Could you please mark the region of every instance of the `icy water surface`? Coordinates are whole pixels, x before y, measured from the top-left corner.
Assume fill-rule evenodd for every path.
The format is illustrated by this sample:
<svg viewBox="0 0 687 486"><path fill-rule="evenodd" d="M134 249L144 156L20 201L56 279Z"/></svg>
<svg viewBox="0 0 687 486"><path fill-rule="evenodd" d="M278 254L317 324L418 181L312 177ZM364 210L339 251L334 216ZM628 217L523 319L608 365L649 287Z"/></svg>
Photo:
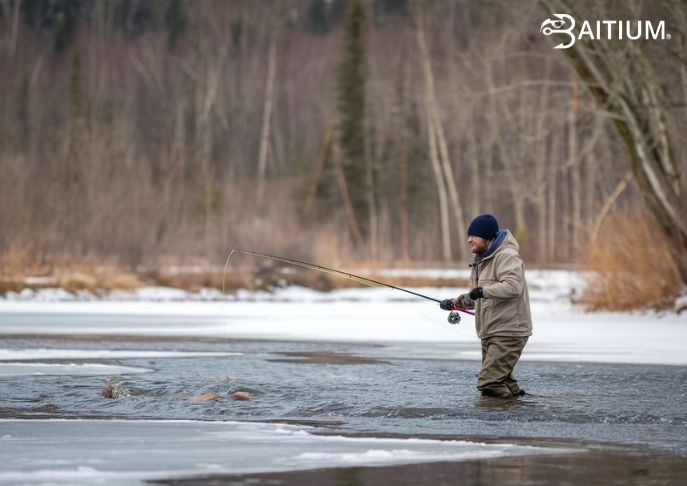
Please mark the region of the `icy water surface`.
<svg viewBox="0 0 687 486"><path fill-rule="evenodd" d="M329 435L315 435L307 432L308 427L274 424L216 421L103 420L1 420L3 450L0 455L4 467L0 471L0 484L69 484L139 485L148 480L166 481L212 474L245 474L265 472L282 472L332 467L377 466L433 462L450 462L534 455L552 455L578 452L570 449L557 449L509 444L487 444L470 441L398 438L348 437Z"/></svg>
<svg viewBox="0 0 687 486"><path fill-rule="evenodd" d="M470 316L459 326L450 326L434 304L397 301L396 296L350 288L346 297L287 288L279 295L248 295L231 302L0 302L0 485L142 485L149 479L159 484L342 484L455 484L455 478L474 478L465 484L683 484L687 454L687 361L684 354L687 320L678 315L584 314L548 280L531 288L535 332L516 371L527 396L507 401L480 397L474 387L481 353ZM456 295L461 289L426 289L428 295ZM234 400L236 391L252 399Z"/></svg>
<svg viewBox="0 0 687 486"><path fill-rule="evenodd" d="M0 347L0 418L74 418L183 419L221 421L277 422L320 425L337 432L434 436L533 437L568 438L624 444L639 444L687 456L687 368L676 366L521 362L516 370L518 379L529 395L510 401L482 398L473 387L480 364L476 361L416 359L399 358L402 348L353 344L248 341L141 338L24 338L3 338ZM236 391L250 392L252 400L239 402L230 397ZM219 397L208 402L196 399L203 393L218 393ZM25 371L13 374L11 366Z"/></svg>

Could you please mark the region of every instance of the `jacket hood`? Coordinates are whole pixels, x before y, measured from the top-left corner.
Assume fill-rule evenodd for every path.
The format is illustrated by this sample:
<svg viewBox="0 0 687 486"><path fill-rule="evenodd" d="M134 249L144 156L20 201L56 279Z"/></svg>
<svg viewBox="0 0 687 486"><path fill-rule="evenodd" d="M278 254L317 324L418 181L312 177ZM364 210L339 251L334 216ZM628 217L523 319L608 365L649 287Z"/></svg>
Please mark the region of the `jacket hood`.
<svg viewBox="0 0 687 486"><path fill-rule="evenodd" d="M475 255L471 264L471 266L491 257L498 251L505 249L510 248L517 252L520 246L510 231L506 229L498 230L497 236L490 245L485 253L481 255Z"/></svg>
<svg viewBox="0 0 687 486"><path fill-rule="evenodd" d="M516 252L519 251L519 245L517 241L510 231L506 229L507 230L499 230L497 237L487 251L485 257L490 255L494 253L499 250L510 248L514 249Z"/></svg>

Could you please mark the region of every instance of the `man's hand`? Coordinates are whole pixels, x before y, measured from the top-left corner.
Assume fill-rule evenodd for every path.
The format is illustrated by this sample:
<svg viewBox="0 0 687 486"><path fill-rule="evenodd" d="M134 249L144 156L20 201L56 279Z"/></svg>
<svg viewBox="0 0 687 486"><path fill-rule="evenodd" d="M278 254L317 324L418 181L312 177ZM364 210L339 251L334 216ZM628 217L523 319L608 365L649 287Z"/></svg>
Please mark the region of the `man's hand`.
<svg viewBox="0 0 687 486"><path fill-rule="evenodd" d="M457 307L464 308L472 308L474 303L473 302L470 298L469 294L465 293L460 295L455 299L455 303Z"/></svg>
<svg viewBox="0 0 687 486"><path fill-rule="evenodd" d="M452 299L445 299L441 301L439 305L442 310L452 310L454 307L454 300Z"/></svg>
<svg viewBox="0 0 687 486"><path fill-rule="evenodd" d="M476 287L470 291L469 296L473 301L479 299L483 298L484 296L482 287Z"/></svg>

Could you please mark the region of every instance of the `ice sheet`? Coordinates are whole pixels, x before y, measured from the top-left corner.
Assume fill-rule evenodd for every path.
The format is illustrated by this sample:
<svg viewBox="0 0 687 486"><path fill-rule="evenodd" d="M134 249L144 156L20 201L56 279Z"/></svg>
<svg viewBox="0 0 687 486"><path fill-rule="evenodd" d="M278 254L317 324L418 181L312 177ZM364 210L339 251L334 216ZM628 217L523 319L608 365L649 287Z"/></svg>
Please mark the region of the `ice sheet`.
<svg viewBox="0 0 687 486"><path fill-rule="evenodd" d="M48 481L54 485L71 484L137 485L146 480L205 474L281 471L329 467L372 466L439 461L457 461L500 456L563 452L560 450L508 444L489 444L461 441L443 441L418 439L356 438L314 435L307 428L288 425L232 422L86 420L0 420L0 484L33 485Z"/></svg>
<svg viewBox="0 0 687 486"><path fill-rule="evenodd" d="M10 363L0 362L0 376L24 376L47 375L105 375L139 373L145 373L151 371L150 369L138 367L111 365L96 363L69 363L65 364L43 363Z"/></svg>
<svg viewBox="0 0 687 486"><path fill-rule="evenodd" d="M173 351L138 350L108 350L104 349L98 350L72 349L27 348L19 350L15 349L0 349L0 361L13 361L40 360L97 359L153 358L202 357L219 357L240 355L243 353L229 352L195 352Z"/></svg>
<svg viewBox="0 0 687 486"><path fill-rule="evenodd" d="M445 313L431 304L381 301L373 302L254 303L250 302L213 303L209 302L178 302L162 304L141 302L64 302L34 303L0 302L0 334L78 334L205 337L248 338L286 340L381 343L405 343L398 357L413 355L425 357L420 351L438 345L430 357L441 358L479 359L479 354L456 354L455 349L443 346L452 343L475 343L475 352L479 350L472 317L466 315L459 326L451 326L445 322ZM687 319L685 315L645 313L585 313L566 303L532 302L534 335L530 340L522 359L531 360L686 365Z"/></svg>
<svg viewBox="0 0 687 486"><path fill-rule="evenodd" d="M333 292L319 292L298 287L288 287L271 293L242 291L227 296L225 301L202 300L174 289L141 290L133 300L76 301L42 300L25 295L26 300L7 298L0 301L0 334L120 334L154 336L203 336L284 340L380 343L393 344L400 357L416 357L480 359L473 317L464 315L460 326L446 324L446 312L440 310L436 303L417 298L392 289L380 288L345 289ZM534 326L534 336L530 339L522 360L687 365L687 354L683 350L687 337L687 313L586 313L570 302L570 297L579 293L584 283L581 272L536 270L527 272ZM459 295L465 288L415 288L419 292L438 299ZM455 350L454 343L474 345L474 351ZM157 300L142 300L143 296L150 298L155 293ZM191 300L174 300L185 295Z"/></svg>

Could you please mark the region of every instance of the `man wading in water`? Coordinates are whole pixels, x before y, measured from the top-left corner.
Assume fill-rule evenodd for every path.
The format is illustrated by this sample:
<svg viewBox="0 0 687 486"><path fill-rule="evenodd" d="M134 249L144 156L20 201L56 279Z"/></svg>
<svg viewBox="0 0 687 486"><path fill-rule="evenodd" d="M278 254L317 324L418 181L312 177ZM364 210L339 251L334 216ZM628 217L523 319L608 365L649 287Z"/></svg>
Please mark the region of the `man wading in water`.
<svg viewBox="0 0 687 486"><path fill-rule="evenodd" d="M520 388L512 372L532 331L532 325L527 286L524 274L524 264L518 252L519 245L509 230L500 230L495 217L490 214L483 214L475 218L469 225L467 241L474 255L471 264L471 291L452 299L445 299L440 304L441 309L450 310L454 307L474 308L477 334L481 341L482 353L482 367L476 384L482 395L506 398L523 395L525 391Z"/></svg>

